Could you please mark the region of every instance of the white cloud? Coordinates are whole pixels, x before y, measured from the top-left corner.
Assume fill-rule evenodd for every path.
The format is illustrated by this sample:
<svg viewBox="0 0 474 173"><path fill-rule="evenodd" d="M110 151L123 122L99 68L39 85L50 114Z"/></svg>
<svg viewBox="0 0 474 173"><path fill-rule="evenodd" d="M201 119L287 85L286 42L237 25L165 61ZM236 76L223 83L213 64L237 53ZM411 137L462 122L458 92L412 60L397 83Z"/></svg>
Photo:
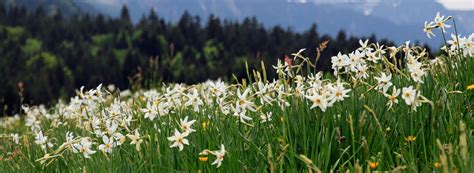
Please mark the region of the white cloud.
<svg viewBox="0 0 474 173"><path fill-rule="evenodd" d="M301 3L306 3L310 2L318 4L338 4L343 3L341 4L352 3L359 3L363 4L372 3L378 3L382 0L287 0L288 2Z"/></svg>
<svg viewBox="0 0 474 173"><path fill-rule="evenodd" d="M444 7L450 10L474 10L474 0L437 0L437 2L441 3Z"/></svg>
<svg viewBox="0 0 474 173"><path fill-rule="evenodd" d="M78 1L83 1L93 4L97 4L107 6L121 6L124 2L121 0L75 0Z"/></svg>

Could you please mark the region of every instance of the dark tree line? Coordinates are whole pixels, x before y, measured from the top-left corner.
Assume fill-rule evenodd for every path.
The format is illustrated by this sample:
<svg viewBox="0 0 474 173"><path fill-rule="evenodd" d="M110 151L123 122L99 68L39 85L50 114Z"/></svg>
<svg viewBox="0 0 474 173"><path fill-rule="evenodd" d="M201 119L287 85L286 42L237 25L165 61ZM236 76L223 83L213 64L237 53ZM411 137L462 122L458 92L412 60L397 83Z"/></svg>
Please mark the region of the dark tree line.
<svg viewBox="0 0 474 173"><path fill-rule="evenodd" d="M52 15L40 8L32 12L21 7L6 7L0 4L0 102L2 112L17 112L20 102L18 83L22 81L24 88L23 95L25 104L51 103L60 98L65 98L74 94L74 89L82 86L94 87L101 83L106 84L113 84L122 89L131 87L131 83L140 84L144 87L149 87L159 82L177 82L192 83L219 78L230 81L233 73L239 77L246 77L244 62L248 62L250 68L260 68L260 61L265 61L270 79L274 75L270 65L276 63L276 59L304 48L308 48L311 58L315 56L315 47L323 41L329 40L329 45L323 53L319 63L319 70L330 70L330 57L340 52L348 52L357 48L359 38L350 37L341 31L335 39L325 35L320 35L315 24L305 32L300 33L278 26L266 28L254 18L247 18L240 22L223 20L211 15L204 24L199 17L184 13L178 23L171 23L160 17L152 10L136 24L131 23L127 8L123 8L119 18L112 18L101 15L83 14L65 18L60 12ZM386 40L378 40L385 44L393 44ZM377 41L373 35L370 41Z"/></svg>

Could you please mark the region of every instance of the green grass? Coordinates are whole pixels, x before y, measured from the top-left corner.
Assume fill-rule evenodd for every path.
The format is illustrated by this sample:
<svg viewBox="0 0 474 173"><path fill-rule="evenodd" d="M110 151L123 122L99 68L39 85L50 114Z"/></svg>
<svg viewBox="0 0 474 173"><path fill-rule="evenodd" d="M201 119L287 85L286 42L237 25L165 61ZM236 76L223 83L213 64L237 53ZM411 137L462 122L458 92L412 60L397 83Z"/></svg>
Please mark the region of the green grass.
<svg viewBox="0 0 474 173"><path fill-rule="evenodd" d="M266 92L275 100L270 104L263 104L255 93L259 90L257 84L251 81L259 81L268 84L265 73L256 71L240 84L226 85L225 97L213 95L211 84L205 83L183 87L182 92L175 92L176 97L167 96L176 84L163 85L153 90L160 94L155 97L147 95L151 91L138 91L129 96L118 96L118 93L103 89L89 91L78 97L82 102L79 107L73 108L73 103L62 103L50 109L32 106L20 119L3 118L1 122L0 172L314 172L345 171L356 172L377 170L381 171L424 172L468 172L474 169L474 138L473 134L474 122L472 107L474 103L474 90L466 90L467 86L474 84L474 58L459 55L447 57L441 55L444 65L428 65L424 55L412 48L428 72L421 83L414 82L405 68L390 68L389 62L396 63L384 55L382 63L369 63L369 78L353 80L354 74L348 73L339 76L345 87L351 89L344 101L336 102L323 113L318 107L311 109L312 102L306 98L295 94L296 79L280 73L280 79ZM386 97L373 87L378 83L374 78L381 72L391 72L393 85L399 88L414 86L427 100L414 110L399 96L398 103L388 110ZM123 135L132 134L137 128L143 141L139 152L129 136L122 145L114 147L112 154L101 153L97 147L104 142L97 136L90 123L94 117L99 119L98 131L106 131L106 121L115 120L120 124L117 131ZM187 117L196 121L192 126L196 131L186 137L189 141L182 151L169 147L172 143L168 139L179 126L180 119ZM237 88L243 92L247 87L251 91L248 100L256 104L256 113L247 109L247 115L253 119L243 123L233 113L238 111L231 108L237 104ZM74 133L75 144L85 137L92 141L91 149L97 152L87 159L80 153L75 153L65 145L67 131ZM219 149L222 143L227 151L220 168L210 164L217 158L209 154L207 161L201 161L199 153L206 149L214 151ZM293 72L305 76L314 70L310 59L303 56L293 61ZM157 110L163 115L151 120L145 118L143 109L148 102L156 104L171 104ZM184 106L194 88L199 92L199 98L204 102L196 113L191 106ZM35 131L42 131L53 145L45 150L35 143ZM34 117L37 121L41 130L33 130L25 124ZM335 82L336 78L331 74L324 74L323 86ZM261 114L272 112L272 121L261 123ZM104 99L86 103L88 94ZM18 133L20 137L19 145L14 143L11 133ZM279 86L284 87L284 98L277 98ZM111 110L114 105L120 108L117 115L112 115ZM304 83L305 92L312 88L307 79ZM376 168L369 168L369 162L377 164ZM90 94L98 90L104 95ZM410 141L409 136L417 138ZM289 105L284 107L283 101Z"/></svg>

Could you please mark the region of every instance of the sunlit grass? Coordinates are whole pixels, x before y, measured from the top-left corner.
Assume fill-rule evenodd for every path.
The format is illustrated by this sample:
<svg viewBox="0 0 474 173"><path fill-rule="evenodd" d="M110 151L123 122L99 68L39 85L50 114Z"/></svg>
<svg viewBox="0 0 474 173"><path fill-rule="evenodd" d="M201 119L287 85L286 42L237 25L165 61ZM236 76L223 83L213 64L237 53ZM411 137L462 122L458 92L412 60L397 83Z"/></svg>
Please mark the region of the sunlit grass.
<svg viewBox="0 0 474 173"><path fill-rule="evenodd" d="M267 81L265 69L247 71L248 77L230 85L220 81L210 81L196 85L166 84L151 90L144 90L131 93L117 91L111 87L99 87L88 90L80 89L76 97L49 109L39 106L24 106L21 117L8 117L1 120L1 137L0 172L9 172L200 172L313 172L346 171L357 172L378 170L383 171L434 172L468 172L474 168L472 136L474 123L472 107L474 103L474 60L469 53L474 52L472 48L467 47L469 39L465 39L463 44L456 44L453 40L462 39L455 36L444 49L446 53L433 60L429 59L426 50L408 43L399 47L385 48L378 44L361 41L359 49L347 54L342 53L332 58L334 73L315 73L316 59L304 56L305 50L299 51L283 61L279 60L274 68L279 75L279 80ZM436 24L428 25L427 32L437 28L447 29L443 24L450 19L439 16ZM322 43L318 49L318 54L326 47Z"/></svg>

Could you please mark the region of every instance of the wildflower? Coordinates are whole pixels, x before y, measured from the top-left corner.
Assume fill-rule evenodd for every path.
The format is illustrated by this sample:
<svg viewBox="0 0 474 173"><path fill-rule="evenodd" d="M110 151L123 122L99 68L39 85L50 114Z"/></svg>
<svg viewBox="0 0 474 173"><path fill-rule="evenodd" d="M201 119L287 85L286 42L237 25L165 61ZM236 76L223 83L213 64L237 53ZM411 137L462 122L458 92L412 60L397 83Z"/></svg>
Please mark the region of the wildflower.
<svg viewBox="0 0 474 173"><path fill-rule="evenodd" d="M119 109L121 109L120 100L119 102L116 98L114 101L114 104L111 105L110 109L108 109L109 115L113 118L115 118L121 114L121 110Z"/></svg>
<svg viewBox="0 0 474 173"><path fill-rule="evenodd" d="M398 48L393 46L391 47L386 48L389 50L389 58L394 58L398 52Z"/></svg>
<svg viewBox="0 0 474 173"><path fill-rule="evenodd" d="M382 72L380 77L376 77L374 78L378 81L378 85L377 83L376 89L382 89L383 93L387 93L385 92L387 91L389 87L393 85L391 81L391 79L392 75L390 73L388 76L384 73Z"/></svg>
<svg viewBox="0 0 474 173"><path fill-rule="evenodd" d="M362 60L363 55L357 50L353 52L348 55L350 59L349 67L352 72L356 72L358 71L357 67L362 64L365 63L363 59Z"/></svg>
<svg viewBox="0 0 474 173"><path fill-rule="evenodd" d="M19 135L17 133L13 134L13 133L9 135L11 136L13 141L15 144L19 144Z"/></svg>
<svg viewBox="0 0 474 173"><path fill-rule="evenodd" d="M174 134L174 135L170 137L166 138L170 141L174 141L174 143L169 147L171 148L178 147L180 152L181 151L182 151L184 147L184 145L189 145L189 141L186 139L184 138L188 136L188 133L180 133L176 128Z"/></svg>
<svg viewBox="0 0 474 173"><path fill-rule="evenodd" d="M217 169L218 168L221 166L222 162L224 159L225 154L226 152L225 148L223 144L221 144L221 146L220 150L214 151L216 158L216 160L210 165L216 165Z"/></svg>
<svg viewBox="0 0 474 173"><path fill-rule="evenodd" d="M368 164L371 169L377 169L377 168L379 164L379 163L375 161L375 162L368 161Z"/></svg>
<svg viewBox="0 0 474 173"><path fill-rule="evenodd" d="M322 72L318 72L318 73L315 74L317 75L311 74L308 76L308 82L311 87L316 88L321 88L322 86L322 79L321 81L322 76ZM282 86L280 86L279 91L283 93L284 87Z"/></svg>
<svg viewBox="0 0 474 173"><path fill-rule="evenodd" d="M290 54L293 55L293 60L296 60L296 58L300 58L304 60L306 58L302 55L301 54L307 49L303 48L304 49L300 49L297 53ZM285 56L285 60L288 59L290 58L287 56Z"/></svg>
<svg viewBox="0 0 474 173"><path fill-rule="evenodd" d="M194 120L188 121L188 117L187 115L184 119L180 119L180 124L181 128L183 131L183 133L191 133L196 131L196 130L191 128L191 127L196 120Z"/></svg>
<svg viewBox="0 0 474 173"><path fill-rule="evenodd" d="M368 78L368 72L367 74L368 66L365 64L357 64L356 69L356 78L361 79L361 78L365 79Z"/></svg>
<svg viewBox="0 0 474 173"><path fill-rule="evenodd" d="M441 165L439 162L435 162L434 164L434 168L436 168L436 169L442 166Z"/></svg>
<svg viewBox="0 0 474 173"><path fill-rule="evenodd" d="M38 117L34 111L29 112L30 108L26 106L22 106L22 108L26 114L25 121L25 125L29 127L30 127L33 132L36 132L41 130L41 121L38 119L39 115Z"/></svg>
<svg viewBox="0 0 474 173"><path fill-rule="evenodd" d="M244 110L238 110L237 108L237 112L236 110L233 115L239 117L239 121L243 123L248 123L245 121L251 121L252 119L252 118L246 115L246 111Z"/></svg>
<svg viewBox="0 0 474 173"><path fill-rule="evenodd" d="M413 89L413 86L408 86L410 87L404 87L402 90L402 97L407 105L412 105L414 103L417 96L417 91Z"/></svg>
<svg viewBox="0 0 474 173"><path fill-rule="evenodd" d="M293 74L291 70L292 69L293 61L294 60L290 59L286 54L284 59L285 63L285 67L284 71L288 73L285 74L289 76L289 77L293 77Z"/></svg>
<svg viewBox="0 0 474 173"><path fill-rule="evenodd" d="M69 143L70 141L71 143L74 137L73 133L68 131L67 133L66 131L66 142L68 142Z"/></svg>
<svg viewBox="0 0 474 173"><path fill-rule="evenodd" d="M474 90L474 84L470 84L472 85L467 86L467 90Z"/></svg>
<svg viewBox="0 0 474 173"><path fill-rule="evenodd" d="M285 86L281 85L277 86L278 89L277 90L277 100L276 98L278 106L283 110L286 109L284 108L290 106L290 104L287 100L286 97L288 94L285 90Z"/></svg>
<svg viewBox="0 0 474 173"><path fill-rule="evenodd" d="M236 108L238 109L242 109L241 108L250 110L254 112L256 111L254 107L256 105L247 98L250 91L250 88L247 88L242 94L240 91L240 87L237 91L238 100L236 104Z"/></svg>
<svg viewBox="0 0 474 173"><path fill-rule="evenodd" d="M463 44L465 48L464 52L463 50L465 56L472 56L470 57L474 56L474 33L472 33L468 38L463 40Z"/></svg>
<svg viewBox="0 0 474 173"><path fill-rule="evenodd" d="M279 58L277 61L277 66L273 66L274 69L276 69L278 75L279 74L285 75L284 70L287 66L286 62L285 64L282 64L281 60Z"/></svg>
<svg viewBox="0 0 474 173"><path fill-rule="evenodd" d="M425 32L428 38L431 38L431 36L437 36L431 31L437 27L434 22L427 23L429 22L425 21L424 25L423 32Z"/></svg>
<svg viewBox="0 0 474 173"><path fill-rule="evenodd" d="M116 140L116 144L119 146L123 144L125 142L126 138L123 134L116 132L112 134L112 137Z"/></svg>
<svg viewBox="0 0 474 173"><path fill-rule="evenodd" d="M115 121L107 120L105 123L106 127L106 131L108 134L112 134L115 133L116 129L117 131L118 125Z"/></svg>
<svg viewBox="0 0 474 173"><path fill-rule="evenodd" d="M389 109L393 106L394 102L396 104L398 103L398 99L397 98L401 91L394 86L392 89L392 93L393 94L389 95L385 93L383 94L390 100L387 103L387 105L389 106L388 110Z"/></svg>
<svg viewBox="0 0 474 173"><path fill-rule="evenodd" d="M130 134L125 135L132 140L132 141L129 143L133 145L134 143L136 146L136 150L139 151L140 151L140 146L143 141L140 137L140 135L138 131L138 129L136 129L134 134L132 134L134 135Z"/></svg>
<svg viewBox="0 0 474 173"><path fill-rule="evenodd" d="M293 60L286 55L285 54L284 60L286 65L290 67L293 65ZM306 49L302 49L296 54L295 54L294 58L296 61L296 57L302 57L300 54ZM287 69L284 70L287 71Z"/></svg>
<svg viewBox="0 0 474 173"><path fill-rule="evenodd" d="M114 142L112 137L110 138L105 135L103 136L102 137L104 143L98 146L99 150L100 150L105 153L112 153L113 146L114 148L115 146L115 142Z"/></svg>
<svg viewBox="0 0 474 173"><path fill-rule="evenodd" d="M459 35L451 34L451 40L448 40L447 43L451 45L450 48L450 49L454 51L455 50L458 48L461 48L461 43L464 42L465 38L461 37L461 35Z"/></svg>
<svg viewBox="0 0 474 173"><path fill-rule="evenodd" d="M207 129L208 127L209 122L203 121L201 124L201 125L203 129Z"/></svg>
<svg viewBox="0 0 474 173"><path fill-rule="evenodd" d="M152 122L157 116L158 112L155 110L157 110L156 106L151 103L152 102L147 102L146 108L140 110L144 113L144 118L146 119L150 119Z"/></svg>
<svg viewBox="0 0 474 173"><path fill-rule="evenodd" d="M413 142L417 139L416 138L415 136L410 136L412 135L405 137L405 141L409 143Z"/></svg>
<svg viewBox="0 0 474 173"><path fill-rule="evenodd" d="M77 152L83 153L84 157L86 158L90 158L90 154L91 155L97 152L90 149L90 148L92 144L89 140L88 138L83 138L80 143L76 144L73 145L73 152L75 153L79 153Z"/></svg>
<svg viewBox="0 0 474 173"><path fill-rule="evenodd" d="M414 81L417 82L423 83L422 77L426 74L426 72L420 69L418 69L410 73L411 76Z"/></svg>
<svg viewBox="0 0 474 173"><path fill-rule="evenodd" d="M272 103L274 100L275 99L271 98L269 90L269 85L267 84L265 84L261 81L260 80L257 84L258 90L256 93L257 95L260 99L260 102L263 106L266 102L267 103L270 105L272 105Z"/></svg>
<svg viewBox="0 0 474 173"><path fill-rule="evenodd" d="M346 55L342 55L340 51L336 56L331 57L332 69L336 72L343 67L344 67L350 64L350 60L348 56Z"/></svg>
<svg viewBox="0 0 474 173"><path fill-rule="evenodd" d="M437 27L441 28L442 31L445 32L447 31L445 29L452 27L451 26L444 23L448 20L452 18L450 17L445 18L445 15L441 16L439 12L438 12L435 17L434 21Z"/></svg>
<svg viewBox="0 0 474 173"><path fill-rule="evenodd" d="M272 112L267 112L269 113L261 114L260 116L260 120L261 118L260 122L263 123L267 122L272 121Z"/></svg>
<svg viewBox="0 0 474 173"><path fill-rule="evenodd" d="M442 62L441 58L437 57L435 58L430 60L430 65L434 66L438 66L443 64L443 60Z"/></svg>
<svg viewBox="0 0 474 173"><path fill-rule="evenodd" d="M381 58L386 52L384 46L385 45L380 45L377 41L375 48L375 53L374 51L375 57L377 59L374 59L376 64L377 60L381 59Z"/></svg>
<svg viewBox="0 0 474 173"><path fill-rule="evenodd" d="M304 96L308 99L313 103L311 107L309 108L312 109L316 107L319 107L324 113L328 105L328 101L325 95L321 95L316 92L311 96Z"/></svg>
<svg viewBox="0 0 474 173"><path fill-rule="evenodd" d="M200 155L199 160L203 162L207 162L208 161L208 157L206 156L201 156Z"/></svg>
<svg viewBox="0 0 474 173"><path fill-rule="evenodd" d="M304 84L297 84L297 85L294 89L294 96L299 97L301 97L305 95L305 91L306 93L304 86L305 88Z"/></svg>
<svg viewBox="0 0 474 173"><path fill-rule="evenodd" d="M378 63L378 60L382 59L381 58L381 54L374 52L368 52L367 55L367 60L374 63Z"/></svg>
<svg viewBox="0 0 474 173"><path fill-rule="evenodd" d="M209 83L210 87L211 94L212 94L217 97L221 96L221 95L225 94L226 90L226 88L225 83L219 80L215 82L211 82Z"/></svg>
<svg viewBox="0 0 474 173"><path fill-rule="evenodd" d="M364 41L360 40L359 39L359 43L361 47L360 47L356 50L361 51L362 55L363 56L367 55L369 51L370 53L372 50L373 49L369 47L368 42L369 40L368 39Z"/></svg>
<svg viewBox="0 0 474 173"><path fill-rule="evenodd" d="M330 95L329 97L331 101L330 103L333 103L337 101L343 101L344 99L345 98L350 96L346 95L352 90L350 89L345 89L343 85L340 81L339 78L336 82L335 86L329 85L328 88L329 92L330 90Z"/></svg>
<svg viewBox="0 0 474 173"><path fill-rule="evenodd" d="M199 106L203 105L204 104L202 100L200 99L199 94L196 88L192 88L191 91L191 93L188 93L186 96L188 97L188 101L185 104L185 106L190 106L192 105L194 112L199 112Z"/></svg>
<svg viewBox="0 0 474 173"><path fill-rule="evenodd" d="M410 52L411 48L410 50L410 41L406 41L405 44L405 46L400 49L404 50L402 51L409 55L411 55Z"/></svg>
<svg viewBox="0 0 474 173"><path fill-rule="evenodd" d="M45 151L47 147L51 147L53 146L52 143L48 142L48 137L43 135L42 131L39 131L36 135L35 139L35 143L41 146L41 148Z"/></svg>

